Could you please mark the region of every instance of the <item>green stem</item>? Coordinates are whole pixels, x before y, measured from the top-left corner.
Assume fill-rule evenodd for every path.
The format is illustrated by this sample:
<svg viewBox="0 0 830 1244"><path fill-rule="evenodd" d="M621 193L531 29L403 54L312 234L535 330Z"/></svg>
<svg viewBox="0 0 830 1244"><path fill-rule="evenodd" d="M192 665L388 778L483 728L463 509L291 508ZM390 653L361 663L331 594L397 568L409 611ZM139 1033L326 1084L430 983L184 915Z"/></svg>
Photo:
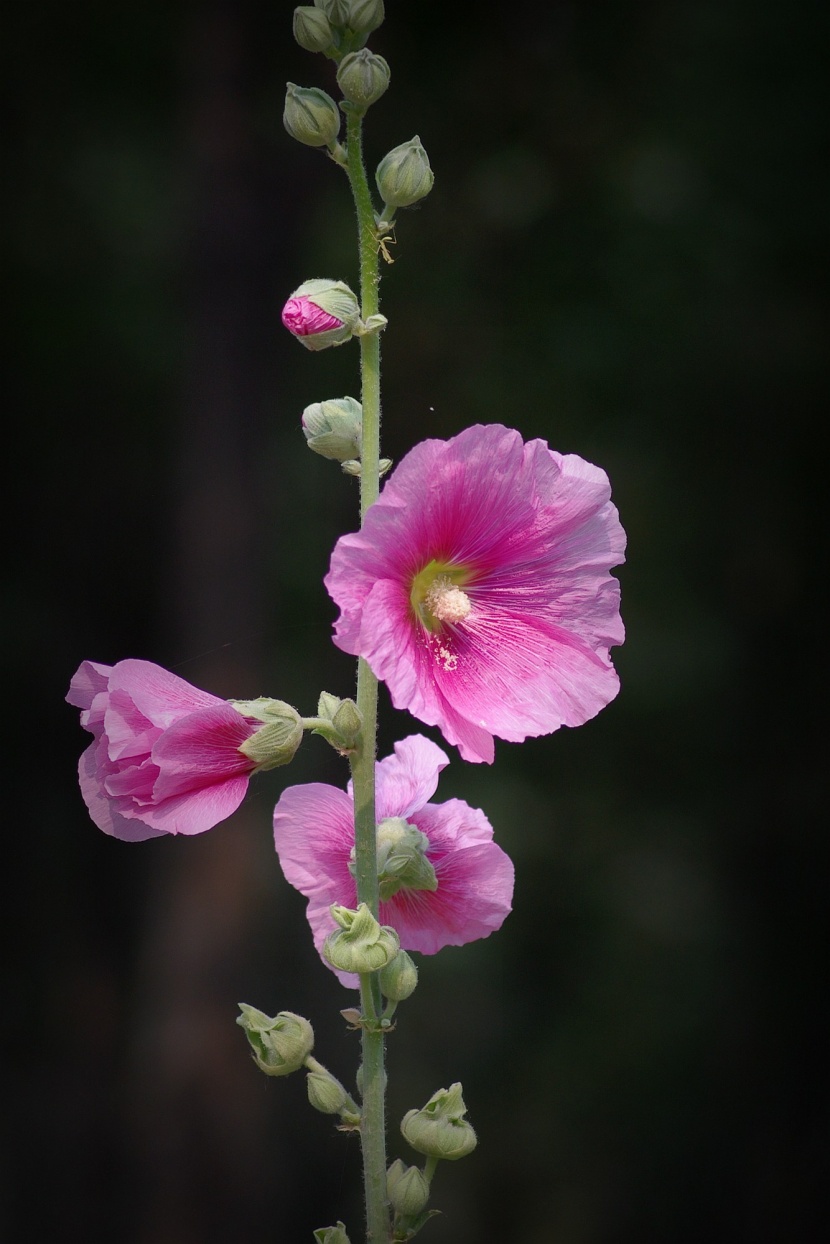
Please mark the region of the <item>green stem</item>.
<svg viewBox="0 0 830 1244"><path fill-rule="evenodd" d="M355 816L355 866L358 902L365 902L377 918L379 901L378 888L375 804L375 771L378 689L377 679L363 659L358 659L357 706L362 718L361 738L351 761ZM361 1131L366 1206L367 1244L388 1244L391 1231L386 1192L385 1100L384 1079L384 1039L382 1033L364 1027L362 1037L363 1094ZM362 117L350 111L347 116L347 169L358 217L361 314L364 320L378 312L379 267L373 207L362 156ZM380 356L378 333L359 337L363 418L361 469L361 522L379 492ZM361 1000L365 1017L376 1019L381 1006L377 977L361 977Z"/></svg>

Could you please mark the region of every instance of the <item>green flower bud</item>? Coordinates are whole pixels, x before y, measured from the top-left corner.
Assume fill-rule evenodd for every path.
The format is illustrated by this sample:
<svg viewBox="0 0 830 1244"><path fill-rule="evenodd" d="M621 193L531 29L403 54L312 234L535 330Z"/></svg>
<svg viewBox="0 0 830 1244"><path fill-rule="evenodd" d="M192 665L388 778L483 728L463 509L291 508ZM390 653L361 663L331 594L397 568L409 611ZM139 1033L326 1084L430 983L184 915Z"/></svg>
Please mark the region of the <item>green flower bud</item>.
<svg viewBox="0 0 830 1244"><path fill-rule="evenodd" d="M377 825L377 851L380 900L386 902L401 889L436 891L438 884L434 868L426 856L430 844L428 838L419 830L401 818L386 818Z"/></svg>
<svg viewBox="0 0 830 1244"><path fill-rule="evenodd" d="M324 11L332 25L339 27L345 27L349 24L350 8L349 0L315 0L315 6Z"/></svg>
<svg viewBox="0 0 830 1244"><path fill-rule="evenodd" d="M287 764L292 760L302 740L303 732L302 720L296 709L284 702L262 697L252 701L230 701L231 705L244 716L263 722L263 726L240 745L239 751L255 762L257 771L261 772Z"/></svg>
<svg viewBox="0 0 830 1244"><path fill-rule="evenodd" d="M313 147L331 147L336 141L340 129L341 115L335 101L323 90L316 88L303 88L288 82L283 117L284 126L289 134L300 142Z"/></svg>
<svg viewBox="0 0 830 1244"><path fill-rule="evenodd" d="M295 9L293 19L293 31L296 42L303 48L311 52L326 52L334 43L334 34L325 13L319 7L302 6Z"/></svg>
<svg viewBox="0 0 830 1244"><path fill-rule="evenodd" d="M366 108L378 100L388 88L390 80L390 69L385 59L364 48L359 51L350 53L343 57L337 73L337 80L345 99L361 108Z"/></svg>
<svg viewBox="0 0 830 1244"><path fill-rule="evenodd" d="M348 28L356 34L367 36L380 26L384 20L385 14L383 0L349 0Z"/></svg>
<svg viewBox="0 0 830 1244"><path fill-rule="evenodd" d="M376 172L376 184L386 207L393 209L409 206L426 196L432 188L434 177L426 153L417 134L413 139L393 149L381 160Z"/></svg>
<svg viewBox="0 0 830 1244"><path fill-rule="evenodd" d="M365 974L380 970L395 957L399 950L399 939L393 928L380 926L365 903L361 903L356 911L334 904L329 910L340 928L327 937L322 954L337 970L353 973Z"/></svg>
<svg viewBox="0 0 830 1244"><path fill-rule="evenodd" d="M323 736L337 750L343 753L351 751L356 744L362 725L362 718L354 701L349 699L342 700L324 691L318 701L318 716L330 724L318 727L313 731Z"/></svg>
<svg viewBox="0 0 830 1244"><path fill-rule="evenodd" d="M380 972L379 981L382 995L392 1002L399 1002L404 1000L412 994L417 986L418 976L418 971L413 961L406 951L401 950L395 958Z"/></svg>
<svg viewBox="0 0 830 1244"><path fill-rule="evenodd" d="M302 429L310 449L324 457L342 462L360 457L362 442L362 405L350 396L339 399L332 399L306 406L302 416Z"/></svg>
<svg viewBox="0 0 830 1244"><path fill-rule="evenodd" d="M346 1102L347 1095L343 1086L338 1080L324 1069L310 1071L307 1078L307 1089L309 1102L317 1110L326 1114L338 1114Z"/></svg>
<svg viewBox="0 0 830 1244"><path fill-rule="evenodd" d="M356 745L362 726L362 717L354 701L349 698L341 701L332 719L332 723L342 744L346 748L352 748Z"/></svg>
<svg viewBox="0 0 830 1244"><path fill-rule="evenodd" d="M393 1208L399 1215L413 1217L421 1213L428 1203L430 1192L430 1186L421 1170L415 1166L407 1166L398 1158L387 1170L387 1196Z"/></svg>
<svg viewBox="0 0 830 1244"><path fill-rule="evenodd" d="M314 1030L305 1018L290 1012L282 1012L273 1018L246 1004L239 1004L242 1014L235 1020L245 1031L258 1067L269 1076L281 1076L289 1074L301 1068L314 1046Z"/></svg>
<svg viewBox="0 0 830 1244"><path fill-rule="evenodd" d="M313 1232L315 1240L318 1244L350 1244L349 1238L346 1233L345 1227L343 1223L339 1221L336 1226L318 1229Z"/></svg>
<svg viewBox="0 0 830 1244"><path fill-rule="evenodd" d="M456 1160L470 1153L476 1147L477 1139L473 1128L464 1118L466 1108L463 1101L461 1084L456 1083L447 1090L438 1090L422 1110L411 1110L405 1115L401 1125L401 1131L412 1148L426 1155L446 1160Z"/></svg>

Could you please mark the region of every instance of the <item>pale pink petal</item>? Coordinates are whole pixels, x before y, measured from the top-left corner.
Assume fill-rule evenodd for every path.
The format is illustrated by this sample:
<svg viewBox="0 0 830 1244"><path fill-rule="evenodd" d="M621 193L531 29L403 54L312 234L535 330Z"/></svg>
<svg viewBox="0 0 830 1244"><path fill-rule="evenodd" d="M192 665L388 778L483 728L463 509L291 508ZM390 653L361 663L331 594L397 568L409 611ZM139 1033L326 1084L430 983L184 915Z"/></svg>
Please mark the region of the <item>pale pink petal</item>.
<svg viewBox="0 0 830 1244"><path fill-rule="evenodd" d="M119 810L121 801L111 799L104 792L102 780L103 766L106 762L106 746L104 740L96 740L83 753L79 762L79 781L82 795L94 824L105 833L125 841L140 841L159 836L163 832L134 819L125 818Z"/></svg>
<svg viewBox="0 0 830 1244"><path fill-rule="evenodd" d="M123 691L131 698L139 712L156 726L166 728L179 718L197 709L226 703L218 698L194 687L169 671L148 661L129 659L118 662L113 668L109 678L109 693Z"/></svg>
<svg viewBox="0 0 830 1244"><path fill-rule="evenodd" d="M206 831L232 815L243 801L248 785L248 777L239 776L167 799L157 804L124 810L124 816L137 818L158 831L171 834L195 835Z"/></svg>
<svg viewBox="0 0 830 1244"><path fill-rule="evenodd" d="M70 688L65 698L68 703L83 710L88 710L97 694L107 689L107 682L112 667L89 661L83 661L73 676L70 684Z"/></svg>
<svg viewBox="0 0 830 1244"><path fill-rule="evenodd" d="M273 819L275 844L283 871L290 884L308 896L320 895L326 904L345 901L340 895L355 887L348 866L350 853L354 844L353 805L347 793L325 784L313 783L284 789L276 806Z"/></svg>
<svg viewBox="0 0 830 1244"><path fill-rule="evenodd" d="M449 758L437 745L420 735L414 735L394 744L394 754L378 762L376 766L376 814L378 822L387 817L401 817L405 819L416 809L423 807L436 791L440 772L449 765Z"/></svg>

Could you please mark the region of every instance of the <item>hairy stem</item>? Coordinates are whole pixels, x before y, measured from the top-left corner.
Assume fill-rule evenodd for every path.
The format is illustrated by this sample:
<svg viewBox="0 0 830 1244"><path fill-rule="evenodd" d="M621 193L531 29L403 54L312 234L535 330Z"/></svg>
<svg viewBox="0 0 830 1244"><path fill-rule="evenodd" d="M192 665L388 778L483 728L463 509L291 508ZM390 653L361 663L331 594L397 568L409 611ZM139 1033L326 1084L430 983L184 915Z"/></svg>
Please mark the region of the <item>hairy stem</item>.
<svg viewBox="0 0 830 1244"><path fill-rule="evenodd" d="M366 1208L367 1244L386 1244L390 1237L390 1219L386 1196L385 1102L384 1077L384 1036L375 1026L380 1010L380 994L376 977L361 977L361 1000L364 1017L371 1022L362 1031L363 1100L361 1130ZM355 862L358 902L365 902L375 916L379 913L375 805L375 769L378 690L377 679L363 659L358 659L357 706L362 718L361 738L351 761L355 816ZM362 117L349 111L347 121L347 169L357 213L359 244L361 316L364 320L378 312L379 269L373 208L362 155ZM362 462L360 499L361 523L379 490L380 356L378 333L360 337L361 399L363 410Z"/></svg>

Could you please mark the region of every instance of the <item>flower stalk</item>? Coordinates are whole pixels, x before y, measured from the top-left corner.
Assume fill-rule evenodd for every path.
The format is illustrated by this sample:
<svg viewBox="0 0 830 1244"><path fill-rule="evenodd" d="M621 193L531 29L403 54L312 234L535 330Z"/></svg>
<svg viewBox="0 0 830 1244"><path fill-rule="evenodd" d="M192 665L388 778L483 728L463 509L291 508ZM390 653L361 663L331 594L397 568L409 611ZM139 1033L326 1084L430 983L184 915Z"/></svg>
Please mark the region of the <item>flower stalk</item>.
<svg viewBox="0 0 830 1244"><path fill-rule="evenodd" d="M362 1074L363 1094L361 1122L367 1237L368 1244L386 1244L390 1237L390 1220L386 1197L384 1035L377 1022L383 1008L377 973L360 976L360 990L363 1018L369 1021L362 1028ZM355 871L358 901L365 903L377 919L379 904L375 801L375 765L377 730L378 682L365 660L359 657L356 703L363 724L357 746L350 758L355 808ZM347 111L347 170L357 214L359 253L361 318L365 321L379 310L379 267L375 233L374 211L362 154L362 117L358 111ZM361 524L379 492L380 376L379 333L360 336L361 403L363 412L360 493Z"/></svg>

